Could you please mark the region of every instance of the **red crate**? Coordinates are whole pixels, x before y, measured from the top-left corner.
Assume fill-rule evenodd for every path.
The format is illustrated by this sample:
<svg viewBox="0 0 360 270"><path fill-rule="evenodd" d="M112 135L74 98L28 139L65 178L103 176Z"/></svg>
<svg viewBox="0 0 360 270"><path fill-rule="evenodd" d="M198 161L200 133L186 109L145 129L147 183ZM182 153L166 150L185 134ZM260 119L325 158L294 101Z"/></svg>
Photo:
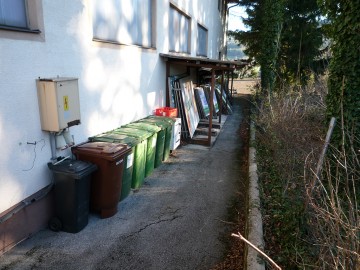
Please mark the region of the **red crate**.
<svg viewBox="0 0 360 270"><path fill-rule="evenodd" d="M177 108L167 107L163 107L155 109L155 115L160 116L174 117L176 118L178 114Z"/></svg>

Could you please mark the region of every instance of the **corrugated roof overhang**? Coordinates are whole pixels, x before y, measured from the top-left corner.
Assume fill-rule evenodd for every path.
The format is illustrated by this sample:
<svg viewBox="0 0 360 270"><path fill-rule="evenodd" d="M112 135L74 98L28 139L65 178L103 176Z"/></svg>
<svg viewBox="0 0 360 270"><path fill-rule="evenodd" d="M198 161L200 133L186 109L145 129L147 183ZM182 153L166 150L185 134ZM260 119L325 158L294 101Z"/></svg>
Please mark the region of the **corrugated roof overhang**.
<svg viewBox="0 0 360 270"><path fill-rule="evenodd" d="M201 57L181 56L183 55L166 54L160 53L159 55L165 60L163 61L167 61L173 64L184 65L189 67L208 68L217 70L221 70L234 71L235 69L239 69L245 66L246 64L245 62L239 61L229 61L212 59Z"/></svg>

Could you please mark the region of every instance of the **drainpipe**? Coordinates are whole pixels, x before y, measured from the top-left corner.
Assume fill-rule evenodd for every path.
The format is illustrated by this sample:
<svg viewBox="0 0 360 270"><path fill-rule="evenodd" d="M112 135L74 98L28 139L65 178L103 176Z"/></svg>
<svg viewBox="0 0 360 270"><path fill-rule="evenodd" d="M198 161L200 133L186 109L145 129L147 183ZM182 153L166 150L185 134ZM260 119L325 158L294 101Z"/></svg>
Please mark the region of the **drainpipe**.
<svg viewBox="0 0 360 270"><path fill-rule="evenodd" d="M51 160L53 161L57 159L56 154L56 149L55 136L55 132L51 132L49 133L50 135L50 139L51 153L52 155Z"/></svg>

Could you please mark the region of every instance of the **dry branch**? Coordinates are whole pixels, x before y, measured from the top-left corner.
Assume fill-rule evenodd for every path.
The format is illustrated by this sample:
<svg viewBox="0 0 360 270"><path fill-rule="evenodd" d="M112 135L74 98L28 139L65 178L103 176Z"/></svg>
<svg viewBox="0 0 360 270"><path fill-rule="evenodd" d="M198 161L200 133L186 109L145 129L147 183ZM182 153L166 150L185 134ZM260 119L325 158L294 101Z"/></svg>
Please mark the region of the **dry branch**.
<svg viewBox="0 0 360 270"><path fill-rule="evenodd" d="M335 125L335 117L332 117L330 122L328 131L326 137L324 147L320 157L319 161L317 165L316 172L316 177L319 177L323 163L324 158L329 145L331 136Z"/></svg>
<svg viewBox="0 0 360 270"><path fill-rule="evenodd" d="M258 252L264 257L277 269L281 270L281 267L279 266L267 255L253 244L245 238L238 232L238 234L234 234L233 232L232 236L237 237L241 240L248 244L250 246Z"/></svg>

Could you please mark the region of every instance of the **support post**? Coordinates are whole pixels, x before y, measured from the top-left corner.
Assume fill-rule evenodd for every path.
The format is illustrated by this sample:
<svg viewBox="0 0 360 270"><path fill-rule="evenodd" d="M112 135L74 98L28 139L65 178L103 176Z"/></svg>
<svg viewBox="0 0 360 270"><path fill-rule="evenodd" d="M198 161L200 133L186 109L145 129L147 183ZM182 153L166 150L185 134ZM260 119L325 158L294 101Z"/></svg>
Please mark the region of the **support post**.
<svg viewBox="0 0 360 270"><path fill-rule="evenodd" d="M211 140L212 124L214 108L213 100L214 96L215 86L215 70L214 68L212 69L211 82L210 100L210 114L209 119L208 136L208 146L212 145L211 144Z"/></svg>
<svg viewBox="0 0 360 270"><path fill-rule="evenodd" d="M233 81L234 73L232 70L231 75L231 96L233 99Z"/></svg>
<svg viewBox="0 0 360 270"><path fill-rule="evenodd" d="M223 106L222 97L223 87L222 89L223 81L223 77L221 77L220 93L219 108L219 123L221 122L222 108Z"/></svg>
<svg viewBox="0 0 360 270"><path fill-rule="evenodd" d="M222 102L222 98L224 90L224 70L222 70L221 81L221 86L220 90L221 88L220 95L220 107L221 109L223 105ZM221 123L222 109L220 110L219 119L219 124ZM226 98L226 102L225 105L227 109L227 100Z"/></svg>
<svg viewBox="0 0 360 270"><path fill-rule="evenodd" d="M165 103L168 108L170 105L170 91L169 86L168 79L170 75L170 65L169 61L166 61L166 73L165 84L166 88L165 86L166 92L166 99Z"/></svg>

